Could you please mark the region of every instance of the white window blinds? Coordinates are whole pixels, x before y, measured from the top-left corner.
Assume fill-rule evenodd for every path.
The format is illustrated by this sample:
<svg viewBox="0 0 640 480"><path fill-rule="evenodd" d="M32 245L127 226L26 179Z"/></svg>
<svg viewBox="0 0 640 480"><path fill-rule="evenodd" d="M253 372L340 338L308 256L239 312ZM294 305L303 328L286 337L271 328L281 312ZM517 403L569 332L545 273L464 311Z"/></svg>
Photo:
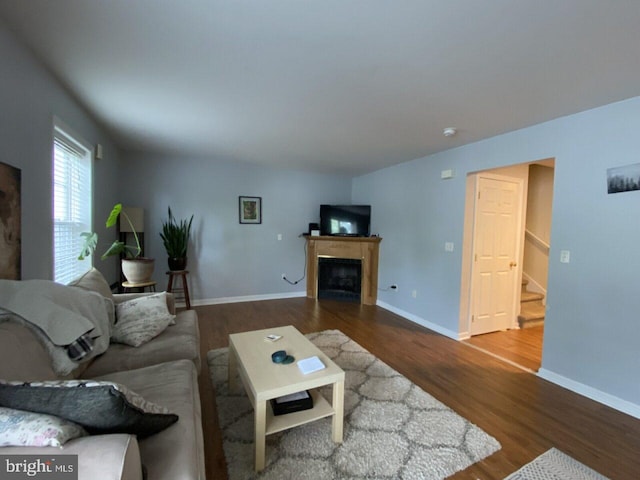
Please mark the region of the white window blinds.
<svg viewBox="0 0 640 480"><path fill-rule="evenodd" d="M92 230L92 161L90 151L61 130L56 127L54 133L53 181L54 203L53 213L54 235L54 280L59 283L67 284L90 269L93 261L90 257L82 261L77 260L83 241L80 233Z"/></svg>

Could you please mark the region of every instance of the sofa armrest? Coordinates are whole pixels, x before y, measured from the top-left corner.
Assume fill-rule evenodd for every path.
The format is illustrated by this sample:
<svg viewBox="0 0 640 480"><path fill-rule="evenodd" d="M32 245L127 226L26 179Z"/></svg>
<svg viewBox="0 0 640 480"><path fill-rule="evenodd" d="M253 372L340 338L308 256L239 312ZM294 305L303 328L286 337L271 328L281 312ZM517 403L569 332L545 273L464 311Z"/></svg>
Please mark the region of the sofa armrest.
<svg viewBox="0 0 640 480"><path fill-rule="evenodd" d="M133 299L151 295L156 294L151 292L145 292L143 293L130 293L114 294L114 304L118 304ZM175 305L175 298L173 293L166 293L167 306L170 313L174 315L176 314Z"/></svg>
<svg viewBox="0 0 640 480"><path fill-rule="evenodd" d="M52 361L45 345L44 334L37 334L35 326L28 326L28 322L20 320L23 324L8 321L4 322L0 321L0 378L5 380L36 381L57 379L56 373L51 366ZM55 347L51 346L51 352Z"/></svg>
<svg viewBox="0 0 640 480"><path fill-rule="evenodd" d="M124 434L109 434L84 437L69 441L62 447L4 447L0 449L3 455L11 454L24 455L78 455L78 480L143 480L142 467L139 446L135 436Z"/></svg>

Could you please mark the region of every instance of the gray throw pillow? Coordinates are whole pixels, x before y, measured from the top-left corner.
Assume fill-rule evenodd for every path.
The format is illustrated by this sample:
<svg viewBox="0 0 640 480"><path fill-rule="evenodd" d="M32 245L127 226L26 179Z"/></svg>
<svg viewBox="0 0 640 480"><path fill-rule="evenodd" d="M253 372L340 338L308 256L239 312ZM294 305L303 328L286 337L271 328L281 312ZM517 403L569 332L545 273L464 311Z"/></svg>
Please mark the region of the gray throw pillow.
<svg viewBox="0 0 640 480"><path fill-rule="evenodd" d="M147 437L163 430L179 420L177 415L169 413L167 409L147 401L136 393L117 383L88 380L69 380L22 383L0 381L0 406L57 416L78 424L91 434L123 433L134 434L141 438Z"/></svg>

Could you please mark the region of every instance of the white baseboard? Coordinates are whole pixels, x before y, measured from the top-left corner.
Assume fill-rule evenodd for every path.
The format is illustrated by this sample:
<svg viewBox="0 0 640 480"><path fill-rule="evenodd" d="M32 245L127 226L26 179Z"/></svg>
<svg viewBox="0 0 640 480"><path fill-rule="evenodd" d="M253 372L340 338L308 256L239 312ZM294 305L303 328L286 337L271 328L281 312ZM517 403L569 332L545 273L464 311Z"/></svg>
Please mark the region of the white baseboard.
<svg viewBox="0 0 640 480"><path fill-rule="evenodd" d="M305 297L307 292L301 291L299 292L283 293L256 295L229 297L223 297L207 299L202 299L191 301L192 306L200 306L220 304L259 301L290 298Z"/></svg>
<svg viewBox="0 0 640 480"><path fill-rule="evenodd" d="M466 340L471 338L471 335L469 331L465 331L463 332L459 332L457 335L456 339L462 341L462 340Z"/></svg>
<svg viewBox="0 0 640 480"><path fill-rule="evenodd" d="M235 303L267 300L306 297L306 292L302 291L301 292L281 293L274 294L256 295L232 297L225 297L195 300L191 302L192 306L200 306L231 303ZM455 340L459 340L459 334L435 324L415 315L378 300L377 305L424 327L446 336ZM176 306L185 306L179 303Z"/></svg>
<svg viewBox="0 0 640 480"><path fill-rule="evenodd" d="M434 323L428 321L422 318L393 306L385 302L378 300L377 302L377 306L381 307L407 319L417 324L441 334L452 339L457 340L459 339L459 334Z"/></svg>
<svg viewBox="0 0 640 480"><path fill-rule="evenodd" d="M634 417L640 419L640 405L624 400L589 386L573 380L543 368L540 368L537 375L542 378L591 399Z"/></svg>

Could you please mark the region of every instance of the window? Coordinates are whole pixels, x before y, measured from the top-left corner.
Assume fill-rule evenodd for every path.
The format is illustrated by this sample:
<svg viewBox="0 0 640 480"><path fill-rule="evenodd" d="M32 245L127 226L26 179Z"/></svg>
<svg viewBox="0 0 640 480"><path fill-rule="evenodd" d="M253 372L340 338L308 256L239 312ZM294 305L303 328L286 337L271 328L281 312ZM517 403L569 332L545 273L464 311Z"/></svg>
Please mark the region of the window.
<svg viewBox="0 0 640 480"><path fill-rule="evenodd" d="M77 259L84 239L79 235L83 232L92 230L92 159L90 150L57 126L54 129L53 181L54 267L54 280L59 283L67 284L90 269L92 265L92 257L86 258L82 262Z"/></svg>

